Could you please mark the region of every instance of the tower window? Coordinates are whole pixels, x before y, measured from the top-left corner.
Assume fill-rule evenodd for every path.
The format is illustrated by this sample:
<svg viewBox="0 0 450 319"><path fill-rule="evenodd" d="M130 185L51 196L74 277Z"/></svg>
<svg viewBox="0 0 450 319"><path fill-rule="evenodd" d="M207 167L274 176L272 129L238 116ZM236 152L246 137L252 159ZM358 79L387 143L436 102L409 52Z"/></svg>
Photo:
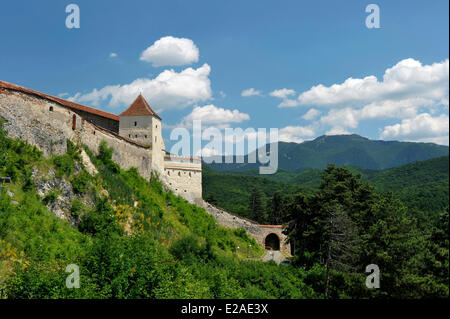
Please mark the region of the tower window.
<svg viewBox="0 0 450 319"><path fill-rule="evenodd" d="M72 129L75 130L76 128L76 115L74 114L72 118Z"/></svg>

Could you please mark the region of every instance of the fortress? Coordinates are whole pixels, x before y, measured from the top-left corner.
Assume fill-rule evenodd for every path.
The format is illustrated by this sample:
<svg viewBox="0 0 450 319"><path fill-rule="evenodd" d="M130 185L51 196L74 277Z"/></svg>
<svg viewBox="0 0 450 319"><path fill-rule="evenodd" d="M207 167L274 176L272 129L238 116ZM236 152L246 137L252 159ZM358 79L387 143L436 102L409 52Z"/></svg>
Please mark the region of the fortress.
<svg viewBox="0 0 450 319"><path fill-rule="evenodd" d="M101 142L106 141L108 145L114 149L113 160L124 170L135 166L145 179L156 173L165 186L188 201L204 208L223 226L233 228L244 228L263 248L290 253L290 245L282 231L283 227L279 225L259 225L255 222L236 216L203 201L202 196L202 178L201 159L194 157L183 157L167 154L162 136L162 119L151 107L142 95L138 95L134 102L120 115L110 113L19 86L0 80L0 117L7 121L3 125L10 137L19 138L37 146L46 156L66 153L68 139L80 145L86 145L92 152L97 152Z"/></svg>
<svg viewBox="0 0 450 319"><path fill-rule="evenodd" d="M93 152L97 151L101 141L104 140L114 148L113 158L124 170L135 166L143 177L148 178L153 174L157 174L164 184L174 192L192 203L201 204L202 196L201 158L192 157L182 157L170 155L166 152L162 134L162 128L161 117L154 112L142 95L137 96L136 100L120 115L116 115L6 82L0 80L0 114L6 121L5 128L10 136L26 140L43 151L45 155L66 153L66 140L69 139L81 145L87 145Z"/></svg>

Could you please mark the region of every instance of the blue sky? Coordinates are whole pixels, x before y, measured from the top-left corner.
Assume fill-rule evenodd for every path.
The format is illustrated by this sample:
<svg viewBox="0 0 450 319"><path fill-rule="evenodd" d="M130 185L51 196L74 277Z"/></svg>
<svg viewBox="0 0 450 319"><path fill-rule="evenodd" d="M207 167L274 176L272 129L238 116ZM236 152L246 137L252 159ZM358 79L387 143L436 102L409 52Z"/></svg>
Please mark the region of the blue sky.
<svg viewBox="0 0 450 319"><path fill-rule="evenodd" d="M202 119L205 124L223 127L279 128L281 140L300 142L325 134L355 133L374 139L434 142L448 145L448 100L449 12L448 1L161 1L17 1L3 3L0 10L0 79L116 113L123 111L140 90L159 114L167 128L188 124L191 119ZM380 29L367 29L365 7L372 2L380 7ZM64 9L72 2L80 7L80 29L68 29L65 24L67 14ZM173 45L183 46L184 54L172 56ZM170 130L166 128L163 134L168 145ZM160 66L154 60L160 58L168 60ZM250 89L257 94L244 96L243 92ZM168 49L160 51L162 44L166 44ZM148 55L144 51L153 46Z"/></svg>

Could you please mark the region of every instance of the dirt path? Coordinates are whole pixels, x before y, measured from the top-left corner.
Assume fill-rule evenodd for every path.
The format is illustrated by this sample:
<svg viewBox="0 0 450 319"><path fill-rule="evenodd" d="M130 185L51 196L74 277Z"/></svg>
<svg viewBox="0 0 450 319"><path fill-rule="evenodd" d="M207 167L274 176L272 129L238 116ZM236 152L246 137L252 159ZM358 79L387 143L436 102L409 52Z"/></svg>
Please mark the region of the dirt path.
<svg viewBox="0 0 450 319"><path fill-rule="evenodd" d="M275 261L275 263L279 264L285 260L289 260L279 251L270 250L266 252L266 254L262 257L262 261L266 262L271 260Z"/></svg>

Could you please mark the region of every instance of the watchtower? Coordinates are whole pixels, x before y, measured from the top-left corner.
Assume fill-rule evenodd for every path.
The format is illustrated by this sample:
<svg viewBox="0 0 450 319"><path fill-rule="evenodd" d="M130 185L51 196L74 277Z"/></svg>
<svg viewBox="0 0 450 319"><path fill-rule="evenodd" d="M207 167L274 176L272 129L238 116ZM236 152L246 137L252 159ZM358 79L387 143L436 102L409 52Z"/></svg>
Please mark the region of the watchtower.
<svg viewBox="0 0 450 319"><path fill-rule="evenodd" d="M131 105L123 112L119 116L119 135L133 140L142 144L151 145L153 150L157 150L159 151L164 148L163 144L161 126L161 119L159 115L154 112L143 96L140 94Z"/></svg>

